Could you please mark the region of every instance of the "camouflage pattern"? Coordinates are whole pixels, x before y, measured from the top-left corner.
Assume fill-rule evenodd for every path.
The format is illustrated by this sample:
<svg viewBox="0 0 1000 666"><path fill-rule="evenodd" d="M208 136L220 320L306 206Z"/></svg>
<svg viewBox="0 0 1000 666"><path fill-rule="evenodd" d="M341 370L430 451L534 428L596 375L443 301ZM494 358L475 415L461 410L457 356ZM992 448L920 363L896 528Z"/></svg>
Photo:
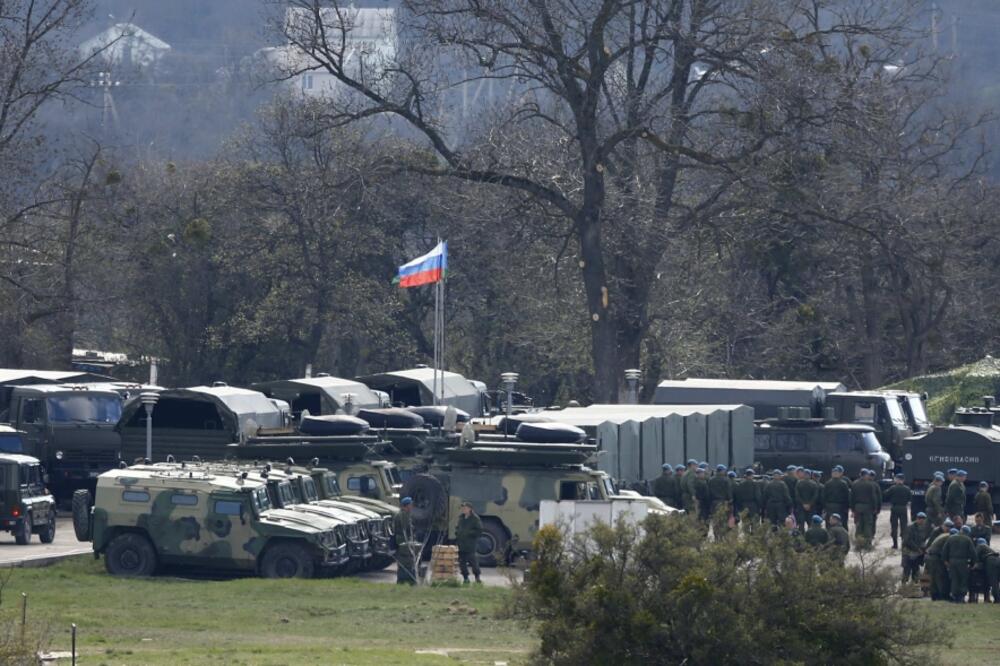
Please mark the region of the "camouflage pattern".
<svg viewBox="0 0 1000 666"><path fill-rule="evenodd" d="M22 528L22 521L28 516L35 533L45 529L50 519L54 520L56 505L55 499L45 487L44 472L39 460L33 457L19 454L1 454L0 459L0 529L16 534Z"/></svg>
<svg viewBox="0 0 1000 666"><path fill-rule="evenodd" d="M258 571L258 560L274 540L298 543L306 547L317 566L330 567L346 563L346 544L336 522L321 516L289 510L272 508L264 482L248 478L167 464L138 466L106 472L98 478L92 517L92 538L95 555L102 555L115 537L126 532L138 533L149 539L160 563L219 569Z"/></svg>
<svg viewBox="0 0 1000 666"><path fill-rule="evenodd" d="M394 463L382 460L374 461L347 461L343 462L330 460L327 464L330 471L336 475L342 492L348 495L357 496L393 503L398 506L401 481L398 469ZM365 487L366 482L370 487Z"/></svg>

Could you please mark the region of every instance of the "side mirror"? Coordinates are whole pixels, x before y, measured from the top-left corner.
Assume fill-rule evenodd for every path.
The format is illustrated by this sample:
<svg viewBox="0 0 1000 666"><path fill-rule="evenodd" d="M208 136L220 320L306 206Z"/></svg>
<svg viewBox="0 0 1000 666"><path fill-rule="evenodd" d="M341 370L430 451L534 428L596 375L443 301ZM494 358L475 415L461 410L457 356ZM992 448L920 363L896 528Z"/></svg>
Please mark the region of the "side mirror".
<svg viewBox="0 0 1000 666"><path fill-rule="evenodd" d="M50 482L50 478L48 473L43 473L42 476L42 480L44 484L48 485Z"/></svg>

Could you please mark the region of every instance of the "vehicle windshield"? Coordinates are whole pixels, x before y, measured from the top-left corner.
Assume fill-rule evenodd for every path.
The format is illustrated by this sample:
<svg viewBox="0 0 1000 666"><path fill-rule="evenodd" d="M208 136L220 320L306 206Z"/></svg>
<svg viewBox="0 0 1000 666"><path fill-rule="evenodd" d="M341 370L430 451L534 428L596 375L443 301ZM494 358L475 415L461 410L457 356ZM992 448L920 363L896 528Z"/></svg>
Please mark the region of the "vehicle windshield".
<svg viewBox="0 0 1000 666"><path fill-rule="evenodd" d="M929 419L927 416L923 402L919 396L907 396L907 402L916 423L925 426L930 425Z"/></svg>
<svg viewBox="0 0 1000 666"><path fill-rule="evenodd" d="M327 490L327 494L331 497L338 497L341 495L341 491L338 480L335 475L329 474L324 477L325 481L325 486Z"/></svg>
<svg viewBox="0 0 1000 666"><path fill-rule="evenodd" d="M76 394L51 397L46 400L49 423L87 423L116 424L122 414L122 400L120 396L94 395L83 392Z"/></svg>
<svg viewBox="0 0 1000 666"><path fill-rule="evenodd" d="M882 449L875 434L871 432L864 432L862 435L866 454L871 455L882 453Z"/></svg>
<svg viewBox="0 0 1000 666"><path fill-rule="evenodd" d="M7 453L21 453L23 449L22 441L20 435L15 433L0 433L0 452Z"/></svg>
<svg viewBox="0 0 1000 666"><path fill-rule="evenodd" d="M906 419L903 413L898 400L892 397L886 399L885 403L886 403L889 414L892 421L899 424L906 424Z"/></svg>
<svg viewBox="0 0 1000 666"><path fill-rule="evenodd" d="M382 468L385 474L386 479L390 486L397 487L401 487L403 482L398 469L395 465L390 465Z"/></svg>
<svg viewBox="0 0 1000 666"><path fill-rule="evenodd" d="M278 495L283 505L295 504L296 500L290 482L285 481L278 484Z"/></svg>
<svg viewBox="0 0 1000 666"><path fill-rule="evenodd" d="M254 504L258 511L265 511L272 508L271 503L265 488L261 487L255 489L253 492L253 496Z"/></svg>
<svg viewBox="0 0 1000 666"><path fill-rule="evenodd" d="M311 502L318 500L318 492L314 481L310 478L303 478L303 488L306 501Z"/></svg>
<svg viewBox="0 0 1000 666"><path fill-rule="evenodd" d="M609 476L602 476L602 482L605 499L617 494L617 491L612 480Z"/></svg>

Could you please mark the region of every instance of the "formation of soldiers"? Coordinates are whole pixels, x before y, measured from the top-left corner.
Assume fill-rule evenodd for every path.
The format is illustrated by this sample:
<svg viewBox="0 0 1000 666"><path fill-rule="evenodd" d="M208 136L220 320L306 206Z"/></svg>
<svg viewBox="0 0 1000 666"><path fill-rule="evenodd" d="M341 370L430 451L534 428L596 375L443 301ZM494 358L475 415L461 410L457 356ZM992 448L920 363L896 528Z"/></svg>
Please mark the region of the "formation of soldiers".
<svg viewBox="0 0 1000 666"><path fill-rule="evenodd" d="M931 581L931 599L975 602L976 595L969 595L969 575L981 575L986 588L983 599L1000 603L1000 555L990 547L993 519L992 499L987 482L981 483L973 502L974 514L973 525L967 525L965 480L968 474L959 468L937 473L926 495L927 512L917 513L913 522L909 521L913 494L901 473L896 475L891 486L883 493L872 470L864 469L856 480L847 479L841 466L834 467L830 479L823 482L823 472L792 465L783 472L777 469L763 476L750 467L740 477L720 463L711 474L708 464L691 459L684 465L663 465L663 473L651 483L651 493L669 505L697 515L717 536L739 525L748 532L768 522L775 529L785 529L808 545L836 547L846 556L852 545L844 519L854 517L856 546L865 550L873 546L877 516L888 502L889 519L892 548L900 551L903 582L918 582L924 565Z"/></svg>

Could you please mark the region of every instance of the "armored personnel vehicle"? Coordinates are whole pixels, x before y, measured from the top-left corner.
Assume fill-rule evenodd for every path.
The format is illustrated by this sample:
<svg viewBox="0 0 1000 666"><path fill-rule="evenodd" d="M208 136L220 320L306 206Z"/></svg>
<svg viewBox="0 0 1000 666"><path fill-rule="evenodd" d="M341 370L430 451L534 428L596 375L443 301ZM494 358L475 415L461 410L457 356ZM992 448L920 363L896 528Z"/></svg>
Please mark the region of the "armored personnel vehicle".
<svg viewBox="0 0 1000 666"><path fill-rule="evenodd" d="M119 393L109 388L97 388L84 384L76 385L40 384L36 385L10 387L10 401L6 417L13 427L23 432L24 452L39 459L50 475L50 487L57 497L69 497L76 488L93 488L94 479L101 473L115 467L119 459L120 439L114 428L122 412L123 399Z"/></svg>
<svg viewBox="0 0 1000 666"><path fill-rule="evenodd" d="M46 488L47 476L38 459L29 456L16 454L0 454L0 528L13 534L18 545L25 545L29 543L33 534L38 534L41 543L51 543L54 539L56 531L56 504L55 499Z"/></svg>
<svg viewBox="0 0 1000 666"><path fill-rule="evenodd" d="M322 571L341 566L348 561L346 536L342 525L318 515L273 508L265 484L246 477L169 464L137 466L112 470L98 477L93 508L88 510L89 492L83 489L74 494L74 525L79 541L92 541L95 557L103 555L108 572L114 575L151 576L160 565L179 565L200 569L242 571L272 578L311 577Z"/></svg>
<svg viewBox="0 0 1000 666"><path fill-rule="evenodd" d="M874 428L865 425L827 422L820 419L800 418L785 418L756 423L754 430L754 461L764 469L783 468L790 464L801 465L828 473L837 465L843 467L846 475L854 479L863 468L873 469L881 479L887 476L893 469L891 457L882 450Z"/></svg>
<svg viewBox="0 0 1000 666"><path fill-rule="evenodd" d="M404 485L402 493L414 499L413 513L415 527L427 531L440 530L452 540L462 502L469 501L482 520L483 534L477 546L477 554L482 565L491 566L510 561L515 555L528 553L539 524L539 509L541 500L608 500L616 495L614 484L608 474L590 469L581 463L594 453L594 445L529 443L498 439L491 441L464 442L467 445L441 451L428 473L415 476Z"/></svg>

